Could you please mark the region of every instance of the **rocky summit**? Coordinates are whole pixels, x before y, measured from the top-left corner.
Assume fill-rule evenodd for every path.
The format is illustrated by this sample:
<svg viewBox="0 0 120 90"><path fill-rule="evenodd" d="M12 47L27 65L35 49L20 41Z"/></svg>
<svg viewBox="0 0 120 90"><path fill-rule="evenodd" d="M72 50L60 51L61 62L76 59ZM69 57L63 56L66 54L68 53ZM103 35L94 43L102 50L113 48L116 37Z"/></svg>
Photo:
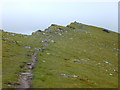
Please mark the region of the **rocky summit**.
<svg viewBox="0 0 120 90"><path fill-rule="evenodd" d="M106 29L93 26L87 25L77 22L72 22L70 25L64 26L53 24L43 31L42 30L38 30L30 35L26 35L9 32L5 32L4 30L1 30L2 34L2 39L1 37L2 43L2 88L118 88L118 75L119 71L118 70L119 65L118 64L118 56L120 55L120 51L118 47L118 38L119 34L115 32Z"/></svg>

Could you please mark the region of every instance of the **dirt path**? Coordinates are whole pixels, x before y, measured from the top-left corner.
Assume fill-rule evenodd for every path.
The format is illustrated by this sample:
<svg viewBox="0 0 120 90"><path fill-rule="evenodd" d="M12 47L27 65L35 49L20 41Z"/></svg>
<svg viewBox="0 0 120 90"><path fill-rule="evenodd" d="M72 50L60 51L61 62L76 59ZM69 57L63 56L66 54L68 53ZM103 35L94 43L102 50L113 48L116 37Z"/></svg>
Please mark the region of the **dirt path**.
<svg viewBox="0 0 120 90"><path fill-rule="evenodd" d="M15 86L15 88L32 88L32 83L33 75L32 71L34 70L38 60L38 53L41 51L43 51L43 49L40 49L34 53L31 58L32 58L32 62L31 63L27 63L26 66L28 68L25 73L22 73L18 76L20 76L19 82L20 84Z"/></svg>

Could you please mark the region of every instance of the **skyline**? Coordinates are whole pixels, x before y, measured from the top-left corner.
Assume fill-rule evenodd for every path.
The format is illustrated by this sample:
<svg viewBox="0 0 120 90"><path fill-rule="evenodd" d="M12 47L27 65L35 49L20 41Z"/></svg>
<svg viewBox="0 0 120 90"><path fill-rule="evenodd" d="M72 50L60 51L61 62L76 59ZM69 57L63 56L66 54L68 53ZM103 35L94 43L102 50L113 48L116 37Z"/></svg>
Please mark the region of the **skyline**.
<svg viewBox="0 0 120 90"><path fill-rule="evenodd" d="M38 0L32 1L34 0L29 0L32 2L27 2L28 0L25 2L20 1L16 2L15 0L12 0L12 2L9 2L6 0L2 3L2 29L6 31L25 34L30 34L35 31L39 29L42 30L44 30L52 24L56 24L58 25L65 26L75 21L85 24L94 26L104 28L117 32L118 28L118 3L116 2L77 2L80 0L75 0L75 2L71 1L72 2L55 2L54 0L50 0L53 2L47 2L47 0L46 0L43 2L38 2ZM42 1L44 0L40 0ZM57 0L59 1L61 0Z"/></svg>

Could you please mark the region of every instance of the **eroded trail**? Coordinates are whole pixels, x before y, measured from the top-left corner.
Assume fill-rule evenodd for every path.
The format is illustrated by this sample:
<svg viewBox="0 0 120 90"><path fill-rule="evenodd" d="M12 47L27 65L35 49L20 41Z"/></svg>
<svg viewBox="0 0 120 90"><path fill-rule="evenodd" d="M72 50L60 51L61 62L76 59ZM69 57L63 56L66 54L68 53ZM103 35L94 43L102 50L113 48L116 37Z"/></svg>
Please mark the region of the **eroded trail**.
<svg viewBox="0 0 120 90"><path fill-rule="evenodd" d="M37 63L38 59L38 53L44 49L40 49L38 50L33 54L31 58L32 58L32 62L31 63L27 63L26 65L27 69L26 72L22 73L18 76L20 76L19 82L19 85L16 85L15 88L32 88L32 85L33 73L32 73Z"/></svg>

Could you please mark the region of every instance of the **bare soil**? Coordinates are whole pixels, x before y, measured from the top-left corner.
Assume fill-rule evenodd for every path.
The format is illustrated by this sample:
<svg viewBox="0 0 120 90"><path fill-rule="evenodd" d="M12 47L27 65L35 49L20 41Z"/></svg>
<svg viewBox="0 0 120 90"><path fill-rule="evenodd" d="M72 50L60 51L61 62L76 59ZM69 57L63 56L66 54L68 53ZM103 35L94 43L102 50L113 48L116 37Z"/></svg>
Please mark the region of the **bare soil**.
<svg viewBox="0 0 120 90"><path fill-rule="evenodd" d="M42 52L42 48L40 51L40 49L38 50L33 54L31 58L32 60L32 62L31 63L27 63L26 66L28 68L25 73L22 73L18 76L20 76L19 83L20 84L13 86L16 88L32 88L32 82L33 76L34 76L32 72L34 69L37 63L38 59L38 54L41 50Z"/></svg>

